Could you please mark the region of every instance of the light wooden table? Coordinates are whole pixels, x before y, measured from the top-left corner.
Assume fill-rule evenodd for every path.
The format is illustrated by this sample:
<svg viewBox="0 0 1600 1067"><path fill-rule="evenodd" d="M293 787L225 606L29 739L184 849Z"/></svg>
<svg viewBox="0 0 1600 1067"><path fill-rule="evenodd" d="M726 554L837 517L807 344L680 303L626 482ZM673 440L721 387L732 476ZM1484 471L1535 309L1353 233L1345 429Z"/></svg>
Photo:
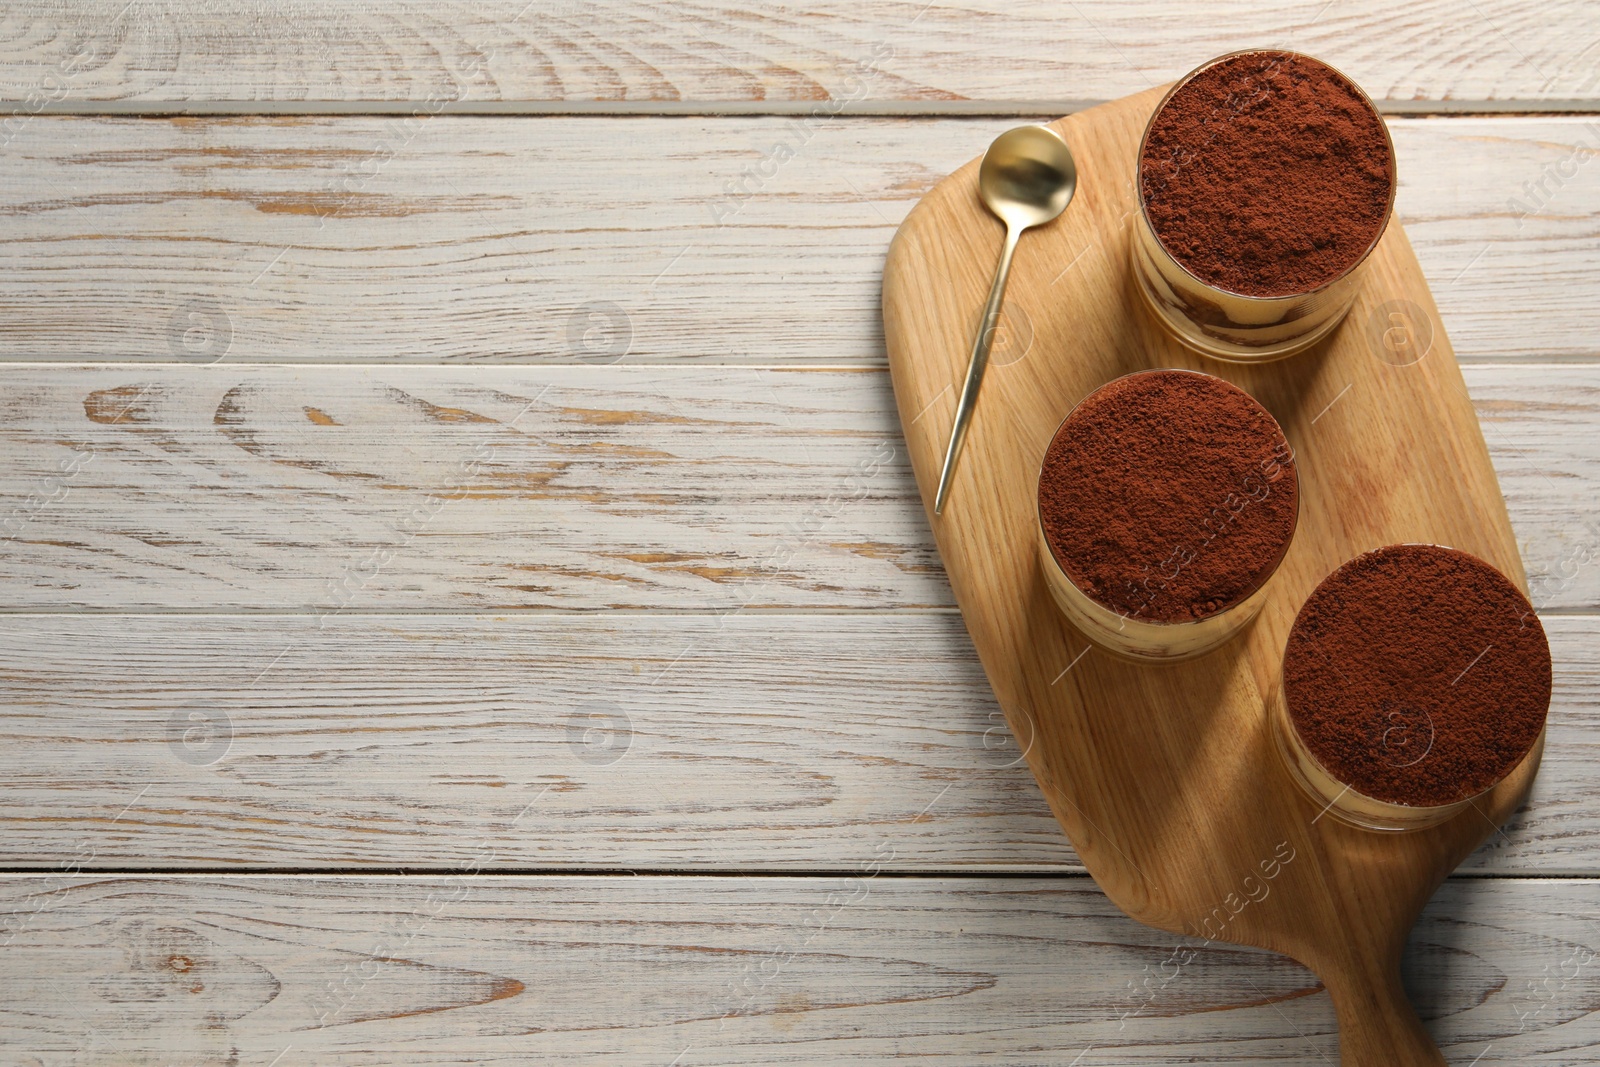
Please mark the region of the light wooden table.
<svg viewBox="0 0 1600 1067"><path fill-rule="evenodd" d="M1465 368L1557 659L1549 747L1531 803L1440 890L1412 939L1407 980L1452 1064L1600 1064L1600 802L1592 728L1600 711L1600 347L1595 296L1600 267L1600 27L1592 5L1514 0L1229 4L1202 18L1181 0L830 3L777 9L686 3L170 3L9 3L0 22L0 590L0 783L0 1064L880 1064L1326 1063L1336 1059L1332 1009L1308 971L1264 953L1214 946L1175 968L1179 940L1121 918L1084 875L1007 737L941 575L894 416L876 308L884 248L915 199L1007 125L1131 93L1240 45L1292 45L1342 66L1383 103L1401 156L1400 209Z"/></svg>

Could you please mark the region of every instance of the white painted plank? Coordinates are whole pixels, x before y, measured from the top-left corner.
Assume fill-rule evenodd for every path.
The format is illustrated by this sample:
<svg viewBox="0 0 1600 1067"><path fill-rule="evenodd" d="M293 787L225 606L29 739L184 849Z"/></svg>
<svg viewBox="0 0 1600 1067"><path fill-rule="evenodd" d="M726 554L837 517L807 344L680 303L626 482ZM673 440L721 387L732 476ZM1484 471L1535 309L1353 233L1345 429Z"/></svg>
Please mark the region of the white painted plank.
<svg viewBox="0 0 1600 1067"><path fill-rule="evenodd" d="M51 865L86 841L96 867L200 866L449 868L488 850L493 868L842 869L879 838L892 840L906 869L1068 863L1067 846L1010 741L958 618L948 615L659 617L602 613L594 616L382 617L307 618L10 616L0 630L0 703L7 756L0 791L0 864Z"/></svg>
<svg viewBox="0 0 1600 1067"><path fill-rule="evenodd" d="M0 587L9 610L434 611L631 608L674 610L951 607L952 603L910 474L884 370L669 367L304 367L221 365L213 367L11 365L0 398ZM1469 367L1468 373L1541 609L1593 608L1600 600L1600 530L1591 507L1600 473L1600 367L1563 365Z"/></svg>
<svg viewBox="0 0 1600 1067"><path fill-rule="evenodd" d="M1593 15L1581 3L1490 0L1465 5L1439 0L1397 5L1365 0L1327 5L1323 0L1196 6L1176 0L1066 4L1027 0L949 3L944 0L833 0L789 5L498 0L478 3L375 2L327 7L246 0L177 6L120 0L36 0L9 5L0 52L0 97L27 106L34 91L49 105L98 102L245 101L304 106L317 101L595 102L626 106L699 101L770 106L851 97L850 71L876 48L893 50L860 102L864 107L902 100L933 107L951 101L1059 101L1114 98L1175 77L1211 56L1245 46L1287 46L1306 50L1344 68L1376 97L1400 102L1596 99Z"/></svg>
<svg viewBox="0 0 1600 1067"><path fill-rule="evenodd" d="M335 368L16 367L0 400L0 524L14 535L0 547L0 582L12 609L263 608L325 613L343 610L639 607L722 611L745 607L941 607L951 601L913 493L885 373L651 368Z"/></svg>
<svg viewBox="0 0 1600 1067"><path fill-rule="evenodd" d="M920 196L1015 120L719 118L128 119L39 117L22 126L0 154L0 214L6 236L0 281L0 351L5 359L225 362L665 362L883 365L878 282L892 232ZM1398 203L1459 355L1465 360L1592 359L1600 354L1590 312L1600 226L1600 170L1582 150L1600 148L1600 118L1394 119L1402 185Z"/></svg>
<svg viewBox="0 0 1600 1067"><path fill-rule="evenodd" d="M1086 879L710 878L512 878L464 873L448 878L149 878L7 877L0 884L0 908L13 913L0 986L0 1034L13 1064L309 1064L580 1064L665 1065L947 1062L965 1064L1323 1063L1337 1057L1332 1005L1311 974L1285 958L1230 946L1203 947L1120 917ZM1600 886L1591 881L1453 880L1443 887L1415 930L1403 968L1421 1014L1451 1063L1583 1064L1596 1062Z"/></svg>
<svg viewBox="0 0 1600 1067"><path fill-rule="evenodd" d="M888 871L1079 871L1002 720L957 615L594 616L365 616L328 619L219 616L10 616L0 626L0 740L7 753L0 781L0 865L54 868L65 857L92 868L449 869L474 859L495 870L846 870L883 840L895 849ZM1600 798L1590 786L1600 724L1600 617L1548 617L1557 672L1548 746L1530 804L1464 866L1470 871L1540 875L1600 873Z"/></svg>
<svg viewBox="0 0 1600 1067"><path fill-rule="evenodd" d="M1506 502L1529 580L1529 594L1536 607L1545 610L1590 610L1600 602L1600 493L1589 457L1600 456L1600 378L1591 377L1585 365L1531 366L1519 373L1513 368L1465 367L1465 376Z"/></svg>

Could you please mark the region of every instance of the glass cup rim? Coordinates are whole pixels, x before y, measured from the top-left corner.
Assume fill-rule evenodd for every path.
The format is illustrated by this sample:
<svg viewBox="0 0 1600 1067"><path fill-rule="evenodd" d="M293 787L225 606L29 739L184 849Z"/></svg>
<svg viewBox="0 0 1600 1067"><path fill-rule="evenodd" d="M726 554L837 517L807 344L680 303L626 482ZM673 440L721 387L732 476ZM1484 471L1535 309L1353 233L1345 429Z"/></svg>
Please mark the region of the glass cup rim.
<svg viewBox="0 0 1600 1067"><path fill-rule="evenodd" d="M1411 805L1377 798L1345 782L1322 763L1305 743L1287 710L1287 702L1280 679L1273 698L1269 699L1269 730L1273 735L1280 762L1291 778L1307 796L1341 821L1366 831L1385 833L1412 832L1431 828L1463 812L1471 805L1493 792L1505 779L1500 779L1481 792L1459 800L1437 805ZM1330 782L1341 787L1336 795L1327 795L1309 780L1297 761L1302 759ZM1541 729L1529 751L1511 770L1517 769L1543 742L1548 727ZM1371 811L1356 811L1343 799L1348 796L1358 798L1370 805Z"/></svg>
<svg viewBox="0 0 1600 1067"><path fill-rule="evenodd" d="M1172 85L1157 104L1145 126L1137 149L1134 190L1140 221L1150 232L1157 246L1173 265L1199 287L1235 299L1269 304L1304 300L1322 293L1347 278L1367 260L1387 232L1398 191L1398 167L1392 136L1387 123L1370 97L1357 81L1338 68L1314 56L1291 49L1261 48L1243 48L1218 55L1190 71ZM1393 173L1382 222L1366 249L1341 272L1314 288L1293 293L1264 296L1239 293L1208 282L1198 277L1168 249L1148 217L1142 189L1144 151L1153 122L1170 100L1198 75L1223 62L1243 55L1278 54L1309 60L1331 70L1353 88L1378 122L1387 147Z"/></svg>
<svg viewBox="0 0 1600 1067"><path fill-rule="evenodd" d="M1042 483L1045 465L1051 448L1067 424L1083 405L1105 389L1126 379L1164 373L1182 373L1215 380L1244 394L1271 419L1286 443L1288 439L1277 419L1250 393L1219 375L1184 367L1152 367L1127 372L1105 381L1080 398L1064 416L1052 434L1040 461L1035 494L1035 513L1038 529L1056 567L1077 592L1101 609L1117 614L1117 610L1101 603L1080 588L1063 562L1046 530L1039 487ZM1280 568L1297 533L1303 494L1299 493L1299 469L1296 463L1295 471L1297 492L1294 512L1288 534L1270 565L1263 568L1241 594L1219 609L1198 618L1165 621L1148 619L1140 620L1150 625L1178 627L1208 623L1232 611L1248 601L1267 584ZM1291 443L1291 459L1296 459Z"/></svg>
<svg viewBox="0 0 1600 1067"><path fill-rule="evenodd" d="M1456 800L1434 805L1409 804L1374 796L1345 781L1323 763L1305 741L1288 708L1287 694L1280 684L1280 699L1284 704L1283 719L1304 756L1332 781L1337 782L1350 794L1358 796L1374 805L1420 816L1452 810L1462 810L1470 803L1482 798L1496 789L1537 749L1548 728L1548 724L1543 726L1526 752L1495 781L1480 792Z"/></svg>

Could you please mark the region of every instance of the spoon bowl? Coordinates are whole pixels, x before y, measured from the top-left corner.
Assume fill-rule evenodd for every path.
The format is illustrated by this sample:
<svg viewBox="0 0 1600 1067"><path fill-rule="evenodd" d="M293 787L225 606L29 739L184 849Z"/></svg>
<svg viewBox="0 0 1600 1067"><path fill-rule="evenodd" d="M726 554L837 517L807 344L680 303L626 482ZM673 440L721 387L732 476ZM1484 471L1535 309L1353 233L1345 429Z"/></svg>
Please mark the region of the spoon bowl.
<svg viewBox="0 0 1600 1067"><path fill-rule="evenodd" d="M1077 177L1074 159L1064 140L1044 126L1022 126L1003 133L991 145L980 164L979 191L984 204L1009 227L1024 229L1048 222L1060 215L1074 195Z"/></svg>

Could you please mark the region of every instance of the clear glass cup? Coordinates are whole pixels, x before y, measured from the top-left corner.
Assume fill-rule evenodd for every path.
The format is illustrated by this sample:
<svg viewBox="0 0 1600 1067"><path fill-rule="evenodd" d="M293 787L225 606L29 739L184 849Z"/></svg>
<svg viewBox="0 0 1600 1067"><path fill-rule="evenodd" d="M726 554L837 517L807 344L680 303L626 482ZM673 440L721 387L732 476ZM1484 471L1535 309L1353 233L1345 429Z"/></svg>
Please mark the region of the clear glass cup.
<svg viewBox="0 0 1600 1067"><path fill-rule="evenodd" d="M1150 127L1148 123L1140 143L1134 190L1139 206L1132 220L1131 259L1136 286L1152 315L1173 337L1191 349L1211 357L1232 362L1265 362L1295 354L1321 341L1337 327L1352 306L1359 286L1361 267L1381 239L1392 216L1397 180L1391 182L1384 218L1372 242L1340 275L1311 290L1266 298L1230 292L1199 279L1173 257L1161 243L1148 216L1143 195L1142 161ZM1303 54L1265 49L1247 49L1220 56L1195 69L1174 85L1152 114L1151 125L1169 101L1198 75L1223 62L1242 55L1277 54L1299 57ZM1370 99L1353 80L1337 72L1358 92L1383 130L1393 169L1394 149L1388 130Z"/></svg>
<svg viewBox="0 0 1600 1067"><path fill-rule="evenodd" d="M1109 651L1140 662L1175 662L1200 656L1224 644L1255 617L1267 599L1269 584L1293 540L1294 525L1270 564L1263 568L1245 594L1204 617L1166 622L1144 618L1106 606L1085 593L1069 576L1051 546L1045 527L1041 493L1036 492L1036 536L1042 574L1053 599L1069 620L1090 640ZM1062 421L1052 439L1052 444L1077 414L1110 385L1138 375L1164 373L1194 374L1221 381L1212 375L1185 369L1153 369L1122 376L1109 382L1082 399ZM1275 476L1264 470L1258 483L1252 474L1241 485L1241 497L1262 500ZM1048 446L1039 471L1041 482L1050 450ZM1297 494L1294 521L1297 526L1300 499Z"/></svg>
<svg viewBox="0 0 1600 1067"><path fill-rule="evenodd" d="M1295 726L1281 672L1267 696L1267 714L1275 746L1290 776L1324 813L1346 824L1367 830L1395 832L1417 830L1437 825L1460 813L1493 790L1523 762L1541 750L1545 735L1543 727L1522 759L1508 767L1488 787L1463 799L1439 805L1408 805L1380 799L1364 793L1340 779L1317 759ZM1404 717L1392 711L1387 719L1392 723L1380 740L1387 762L1401 768L1420 762L1433 747L1433 722L1424 708ZM1391 748L1389 733L1396 733L1396 741Z"/></svg>

